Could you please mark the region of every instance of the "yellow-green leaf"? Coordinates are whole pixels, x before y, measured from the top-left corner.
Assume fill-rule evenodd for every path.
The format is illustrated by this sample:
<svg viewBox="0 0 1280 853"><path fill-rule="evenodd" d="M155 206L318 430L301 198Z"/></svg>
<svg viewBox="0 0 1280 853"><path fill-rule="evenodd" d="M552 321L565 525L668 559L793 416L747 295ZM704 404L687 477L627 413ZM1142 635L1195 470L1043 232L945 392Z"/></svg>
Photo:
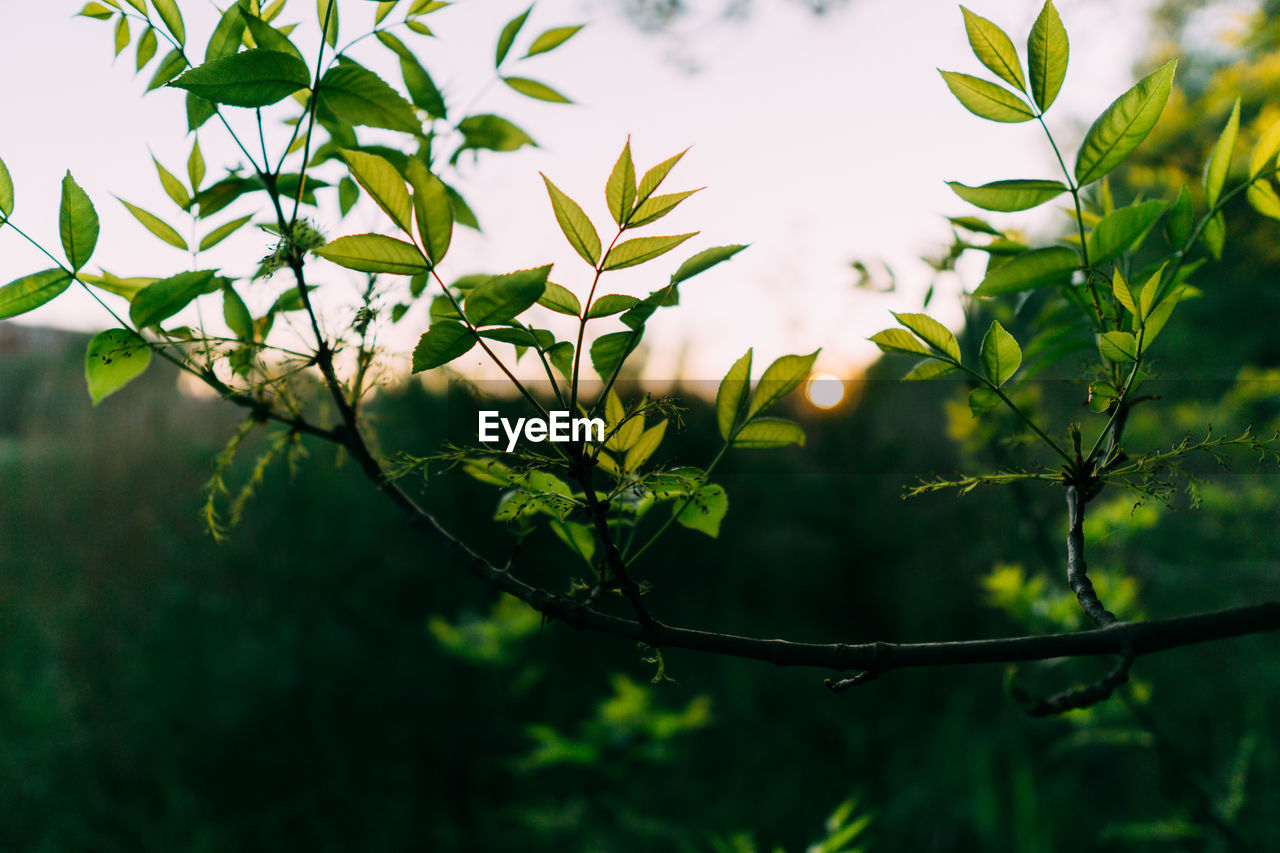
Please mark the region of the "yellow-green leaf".
<svg viewBox="0 0 1280 853"><path fill-rule="evenodd" d="M556 90L538 81L522 77L508 76L502 78L504 83L516 92L531 98L549 102L570 104L571 100Z"/></svg>
<svg viewBox="0 0 1280 853"><path fill-rule="evenodd" d="M700 232L692 232L680 235L635 238L616 245L611 249L602 266L602 270L611 270L624 268L641 264L660 256L673 249Z"/></svg>
<svg viewBox="0 0 1280 853"><path fill-rule="evenodd" d="M1030 88L1034 101L1043 113L1055 101L1064 80L1069 58L1069 43L1067 33L1051 0L1046 1L1029 34L1027 45Z"/></svg>
<svg viewBox="0 0 1280 853"><path fill-rule="evenodd" d="M1177 60L1171 60L1144 78L1114 101L1090 127L1079 149L1074 172L1078 185L1083 187L1107 174L1141 144L1159 119L1170 93Z"/></svg>
<svg viewBox="0 0 1280 853"><path fill-rule="evenodd" d="M191 197L186 188L179 179L165 168L153 155L153 162L163 188L169 196L177 205L185 210L189 208L191 201Z"/></svg>
<svg viewBox="0 0 1280 853"><path fill-rule="evenodd" d="M554 215L562 231L570 243L584 260L594 267L600 262L601 242L594 227L580 206L555 186L546 176L542 176L552 203Z"/></svg>
<svg viewBox="0 0 1280 853"><path fill-rule="evenodd" d="M347 164L352 176L403 232L410 232L412 224L411 202L404 178L396 168L383 157L355 150L343 149L339 152Z"/></svg>
<svg viewBox="0 0 1280 853"><path fill-rule="evenodd" d="M174 0L152 0L162 20L179 45L185 45L185 29L182 17L177 4Z"/></svg>
<svg viewBox="0 0 1280 853"><path fill-rule="evenodd" d="M787 355L775 360L765 371L755 390L745 418L750 421L758 414L767 410L798 386L808 375L820 351L815 351L807 355Z"/></svg>
<svg viewBox="0 0 1280 853"><path fill-rule="evenodd" d="M998 76L1019 90L1024 89L1026 85L1015 47L1006 33L991 21L976 14L961 5L968 40L974 53L981 63Z"/></svg>
<svg viewBox="0 0 1280 853"><path fill-rule="evenodd" d="M995 386L1001 386L1013 375L1021 364L1022 352L1015 338L997 321L993 321L981 344L980 359L987 377Z"/></svg>
<svg viewBox="0 0 1280 853"><path fill-rule="evenodd" d="M805 445L805 433L800 425L787 419L772 417L760 417L745 425L732 440L732 447L742 449L768 449L793 445Z"/></svg>
<svg viewBox="0 0 1280 853"><path fill-rule="evenodd" d="M644 431L639 438L627 452L623 466L625 470L634 472L650 458L659 447L663 439L668 422L664 419L654 426ZM639 422L641 418L635 418L632 422Z"/></svg>
<svg viewBox="0 0 1280 853"><path fill-rule="evenodd" d="M750 378L753 350L749 349L746 354L734 363L719 385L716 398L716 412L718 429L722 438L729 440L737 423L750 388Z"/></svg>
<svg viewBox="0 0 1280 853"><path fill-rule="evenodd" d="M204 251L212 248L250 221L252 214L231 221L219 226L202 238L199 244L199 251Z"/></svg>
<svg viewBox="0 0 1280 853"><path fill-rule="evenodd" d="M946 183L961 198L978 207L988 211L1013 212L1033 208L1056 197L1069 189L1059 181L1032 179L1013 179L993 182L974 187L951 181Z"/></svg>
<svg viewBox="0 0 1280 853"><path fill-rule="evenodd" d="M18 279L0 288L0 320L23 314L48 302L65 291L72 281L72 277L63 269L59 268L38 272Z"/></svg>
<svg viewBox="0 0 1280 853"><path fill-rule="evenodd" d="M450 245L454 221L454 209L452 200L444 184L415 157L410 157L406 170L408 179L414 190L413 203L418 232L424 248L433 265L439 264L446 254Z"/></svg>
<svg viewBox="0 0 1280 853"><path fill-rule="evenodd" d="M582 29L584 25L565 26L548 29L535 38L525 55L526 58L552 50L564 43Z"/></svg>
<svg viewBox="0 0 1280 853"><path fill-rule="evenodd" d="M954 72L940 71L948 87L965 108L977 116L994 121L1009 123L1023 122L1034 118L1035 114L1023 98L994 83L971 75Z"/></svg>
<svg viewBox="0 0 1280 853"><path fill-rule="evenodd" d="M111 329L93 336L87 348L85 362L85 375L88 391L94 406L145 371L151 360L151 352L145 341L130 329Z"/></svg>
<svg viewBox="0 0 1280 853"><path fill-rule="evenodd" d="M342 237L311 251L316 255L346 268L364 272L378 272L402 275L415 275L429 271L428 261L414 245L388 236L377 234L361 234Z"/></svg>
<svg viewBox="0 0 1280 853"><path fill-rule="evenodd" d="M629 137L606 182L606 201L611 215L617 225L622 226L627 220L633 209L636 192L636 178L630 148Z"/></svg>
<svg viewBox="0 0 1280 853"><path fill-rule="evenodd" d="M953 333L940 323L927 315L918 313L895 313L893 315L897 321L931 346L954 361L959 362L961 357L958 341Z"/></svg>
<svg viewBox="0 0 1280 853"><path fill-rule="evenodd" d="M93 205L85 192L74 180L68 170L62 182L59 228L61 240L66 256L73 270L78 270L85 265L94 251L99 234L99 220Z"/></svg>
<svg viewBox="0 0 1280 853"><path fill-rule="evenodd" d="M1217 203L1230 168L1231 161L1237 137L1240 117L1240 98L1237 97L1228 120L1213 148L1205 168L1204 183L1207 203L1210 208L1214 207Z"/></svg>
<svg viewBox="0 0 1280 853"><path fill-rule="evenodd" d="M130 213L152 233L163 241L174 247L185 251L189 248L187 243L176 230L155 215L144 209L134 205L122 199L118 199L128 209Z"/></svg>

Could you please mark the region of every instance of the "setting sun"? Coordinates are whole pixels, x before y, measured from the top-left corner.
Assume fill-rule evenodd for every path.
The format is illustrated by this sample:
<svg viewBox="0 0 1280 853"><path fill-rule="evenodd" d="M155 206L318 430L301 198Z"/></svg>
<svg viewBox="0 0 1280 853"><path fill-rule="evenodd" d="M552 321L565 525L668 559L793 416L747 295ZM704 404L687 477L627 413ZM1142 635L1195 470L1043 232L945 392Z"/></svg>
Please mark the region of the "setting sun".
<svg viewBox="0 0 1280 853"><path fill-rule="evenodd" d="M833 374L822 372L811 374L804 386L804 394L809 403L820 409L832 409L839 405L845 398L845 389L844 382Z"/></svg>

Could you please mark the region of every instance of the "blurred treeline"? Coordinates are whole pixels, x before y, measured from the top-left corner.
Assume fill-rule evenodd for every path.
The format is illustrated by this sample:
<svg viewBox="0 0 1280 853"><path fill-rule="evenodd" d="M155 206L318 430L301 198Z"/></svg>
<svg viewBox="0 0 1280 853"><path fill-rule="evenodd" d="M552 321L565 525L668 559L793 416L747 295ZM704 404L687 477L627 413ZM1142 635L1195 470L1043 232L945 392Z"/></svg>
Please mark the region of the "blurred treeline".
<svg viewBox="0 0 1280 853"><path fill-rule="evenodd" d="M830 695L817 673L671 651L662 660L670 680L649 685L659 666L633 644L546 624L481 587L418 535L330 448L313 444L293 475L283 461L271 466L227 544L215 544L198 518L211 461L239 423L230 407L177 394L173 373L159 368L92 411L81 378L83 338L56 335L0 353L0 850L20 851L340 850L804 850L836 804L856 796L854 815L873 819L860 843L876 851L1280 850L1279 647L1272 635L1182 649L1139 661L1133 687L1099 708L1062 719L1028 720L1005 686L1046 693L1102 673L1110 662L895 672L847 694ZM850 388L857 403L823 415L790 401L810 436L803 450L731 454L721 469L731 508L718 541L678 529L645 559L654 612L674 624L804 641L949 640L1080 626L1074 607L1064 605L1062 496L1057 488L990 489L901 500L902 487L920 477L1018 460L1018 446L984 444L956 383L895 384L906 365L890 361ZM1274 472L1238 458L1229 474L1208 466L1162 504L1108 492L1091 505L1090 563L1122 618L1172 615L1274 598L1280 574L1280 494ZM1227 257L1196 278L1204 296L1181 308L1159 342L1162 399L1136 409L1126 438L1136 447L1166 447L1190 432L1275 431L1280 404L1280 350L1274 333L1277 227L1241 206L1229 211ZM1131 186L1114 185L1118 200L1191 186L1236 91L1245 94L1244 127L1267 123L1265 96L1280 80L1267 28L1243 49L1188 57L1174 101ZM381 447L430 452L468 402L411 386L378 397L373 411ZM432 477L421 499L463 538L502 562L514 542L490 517L497 492L460 476ZM717 449L713 418L697 393L683 393L686 427L663 446L672 461L701 464ZM517 562L531 579L563 591L576 571L559 542L542 533L526 541ZM1088 418L1084 386L1057 380L1036 388L1054 425ZM234 496L270 437L255 432L225 479Z"/></svg>

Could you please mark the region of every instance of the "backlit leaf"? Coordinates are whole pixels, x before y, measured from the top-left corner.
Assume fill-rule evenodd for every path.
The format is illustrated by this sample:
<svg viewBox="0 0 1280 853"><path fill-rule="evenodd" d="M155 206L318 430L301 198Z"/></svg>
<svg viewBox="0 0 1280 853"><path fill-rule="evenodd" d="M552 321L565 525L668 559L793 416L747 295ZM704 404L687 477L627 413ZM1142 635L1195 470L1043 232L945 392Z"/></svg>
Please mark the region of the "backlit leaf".
<svg viewBox="0 0 1280 853"><path fill-rule="evenodd" d="M969 43L975 55L983 65L1017 89L1022 90L1026 86L1016 49L1006 33L991 21L976 14L961 6Z"/></svg>
<svg viewBox="0 0 1280 853"><path fill-rule="evenodd" d="M1165 226L1165 235L1167 240L1172 247L1179 250L1190 247L1186 245L1194 226L1194 212L1192 198L1188 187L1184 184L1181 188L1178 196L1169 213Z"/></svg>
<svg viewBox="0 0 1280 853"><path fill-rule="evenodd" d="M412 372L416 373L444 365L469 351L476 343L476 338L472 331L461 323L449 320L442 320L433 324L421 338L414 350L412 358Z"/></svg>
<svg viewBox="0 0 1280 853"><path fill-rule="evenodd" d="M140 290L134 297L130 304L129 317L138 328L155 325L179 312L198 296L208 292L216 273L211 270L178 273L174 276L159 280Z"/></svg>
<svg viewBox="0 0 1280 853"><path fill-rule="evenodd" d="M1135 337L1131 333L1120 331L1110 331L1101 334L1098 339L1098 346L1100 354L1105 358L1118 363L1136 361L1138 349Z"/></svg>
<svg viewBox="0 0 1280 853"><path fill-rule="evenodd" d="M628 139L606 182L606 200L609 211L616 224L623 226L633 209L636 191L636 178Z"/></svg>
<svg viewBox="0 0 1280 853"><path fill-rule="evenodd" d="M1021 350L1015 338L1005 330L998 321L993 321L981 344L980 359L986 376L995 386L1001 386L1013 375L1021 364L1022 356Z"/></svg>
<svg viewBox="0 0 1280 853"><path fill-rule="evenodd" d="M670 213L679 203L700 190L691 190L677 193L651 196L642 204L638 206L632 215L628 223L630 227L638 227L649 224Z"/></svg>
<svg viewBox="0 0 1280 853"><path fill-rule="evenodd" d="M718 537L720 526L728 508L728 499L725 490L720 485L707 485L700 488L678 513L675 520L683 526L704 533L713 538Z"/></svg>
<svg viewBox="0 0 1280 853"><path fill-rule="evenodd" d="M504 83L516 92L531 98L544 101L558 103L572 103L572 101L561 93L545 84L528 78L512 76L502 77Z"/></svg>
<svg viewBox="0 0 1280 853"><path fill-rule="evenodd" d="M273 104L310 84L309 72L305 64L295 56L278 51L255 49L224 56L187 71L169 85L186 90L213 103L245 107L261 107Z"/></svg>
<svg viewBox="0 0 1280 853"><path fill-rule="evenodd" d="M227 284L222 287L223 301L223 317L228 326L239 339L246 342L251 342L254 338L254 329L252 316L243 300L231 285Z"/></svg>
<svg viewBox="0 0 1280 853"><path fill-rule="evenodd" d="M538 299L538 304L558 313L576 317L581 316L581 305L575 294L558 284L548 281L542 296Z"/></svg>
<svg viewBox="0 0 1280 853"><path fill-rule="evenodd" d="M805 445L805 433L799 424L786 419L773 417L759 417L744 426L732 441L732 447L740 449L768 449L793 445Z"/></svg>
<svg viewBox="0 0 1280 853"><path fill-rule="evenodd" d="M892 328L883 330L871 336L869 340L875 343L884 352L926 355L934 357L932 351L922 342L906 330L898 328Z"/></svg>
<svg viewBox="0 0 1280 853"><path fill-rule="evenodd" d="M587 319L592 319L610 316L627 310L641 301L632 296L617 294L609 294L597 298L592 304L587 315Z"/></svg>
<svg viewBox="0 0 1280 853"><path fill-rule="evenodd" d="M1014 123L1026 121L1035 117L1034 112L1021 97L996 84L971 75L954 72L940 71L948 87L965 108L980 117L999 122Z"/></svg>
<svg viewBox="0 0 1280 853"><path fill-rule="evenodd" d="M1090 127L1079 149L1074 171L1077 182L1082 187L1104 176L1136 149L1155 125L1168 99L1176 66L1176 59L1170 61L1145 77L1111 104Z"/></svg>
<svg viewBox="0 0 1280 853"><path fill-rule="evenodd" d="M542 176L551 200L555 217L562 231L572 246L585 261L594 267L600 262L601 242L594 227L580 206L555 186L546 176Z"/></svg>
<svg viewBox="0 0 1280 853"><path fill-rule="evenodd" d="M0 288L0 320L23 314L48 302L66 290L72 282L72 277L64 270L60 268L42 271L22 277Z"/></svg>
<svg viewBox="0 0 1280 853"><path fill-rule="evenodd" d="M1238 132L1240 116L1240 98L1237 97L1228 120L1214 146L1206 165L1204 179L1207 205L1211 208L1217 204L1230 167Z"/></svg>
<svg viewBox="0 0 1280 853"><path fill-rule="evenodd" d="M145 341L130 329L110 329L94 336L88 344L85 360L85 375L88 391L92 402L95 406L108 396L121 388L144 371L150 363L151 352Z"/></svg>
<svg viewBox="0 0 1280 853"><path fill-rule="evenodd" d="M166 27L180 45L185 44L185 29L182 17L177 4L174 0L153 0L155 7Z"/></svg>
<svg viewBox="0 0 1280 853"><path fill-rule="evenodd" d="M550 265L491 277L467 293L463 309L465 316L473 325L480 326L508 322L536 303L544 292Z"/></svg>
<svg viewBox="0 0 1280 853"><path fill-rule="evenodd" d="M623 331L602 336L594 341L590 347L589 354L593 367L600 378L607 381L639 343L640 335L634 331Z"/></svg>
<svg viewBox="0 0 1280 853"><path fill-rule="evenodd" d="M896 313L892 313L899 323L914 333L928 344L954 361L960 361L960 351L958 342L954 334L940 323L927 315L918 313Z"/></svg>
<svg viewBox="0 0 1280 853"><path fill-rule="evenodd" d="M1087 244L1090 263L1095 266L1107 263L1132 248L1136 250L1151 228L1168 207L1167 202L1153 200L1135 204L1118 209L1104 217L1088 236Z"/></svg>
<svg viewBox="0 0 1280 853"><path fill-rule="evenodd" d="M412 208L404 177L390 162L379 156L356 150L342 149L340 153L352 176L403 232L410 232L412 223Z"/></svg>
<svg viewBox="0 0 1280 853"><path fill-rule="evenodd" d="M1068 189L1063 183L1051 180L1016 179L997 181L974 187L967 186L958 182L947 182L949 186L958 196L976 206L988 211L1013 212L1033 208L1056 197Z"/></svg>
<svg viewBox="0 0 1280 853"><path fill-rule="evenodd" d="M550 51L564 43L582 29L583 25L550 28L536 37L526 53L525 58Z"/></svg>
<svg viewBox="0 0 1280 853"><path fill-rule="evenodd" d="M729 259L747 247L747 244L735 244L703 250L686 260L676 271L671 278L670 283L676 285L713 267Z"/></svg>
<svg viewBox="0 0 1280 853"><path fill-rule="evenodd" d="M679 235L635 238L616 245L611 249L602 266L604 270L620 269L644 263L662 255L678 246L699 232L691 232Z"/></svg>
<svg viewBox="0 0 1280 853"><path fill-rule="evenodd" d="M12 214L15 202L14 187L10 173L2 160L0 160L0 215L6 218Z"/></svg>
<svg viewBox="0 0 1280 853"><path fill-rule="evenodd" d="M78 270L86 264L95 249L99 234L99 220L93 205L85 192L74 180L69 172L63 177L59 221L59 231L65 254L73 270Z"/></svg>
<svg viewBox="0 0 1280 853"><path fill-rule="evenodd" d="M330 68L321 79L319 96L321 103L339 117L353 125L382 128L421 135L422 128L413 107L394 89L374 73L353 63L344 63Z"/></svg>
<svg viewBox="0 0 1280 853"><path fill-rule="evenodd" d="M533 7L531 6L522 13L508 21L501 32L497 44L495 54L495 68L499 67L506 57L517 35L527 19Z"/></svg>
<svg viewBox="0 0 1280 853"><path fill-rule="evenodd" d="M381 272L402 275L414 275L429 271L428 261L414 245L388 236L377 234L361 234L342 237L311 251L316 255L346 268L364 272Z"/></svg>
<svg viewBox="0 0 1280 853"><path fill-rule="evenodd" d="M990 272L974 292L975 296L996 296L1049 286L1063 285L1069 282L1073 271L1080 265L1080 258L1074 250L1063 247L1050 247L1028 251L1015 257Z"/></svg>
<svg viewBox="0 0 1280 853"><path fill-rule="evenodd" d="M1046 1L1029 34L1027 45L1030 88L1034 101L1042 112L1047 110L1057 97L1064 79L1068 64L1069 44L1067 33L1051 0Z"/></svg>
<svg viewBox="0 0 1280 853"><path fill-rule="evenodd" d="M635 203L638 207L648 199L674 167L682 158L688 149L685 150L671 157L648 170L640 180L636 195Z"/></svg>
<svg viewBox="0 0 1280 853"><path fill-rule="evenodd" d="M750 388L750 378L753 350L749 349L746 354L734 363L719 385L716 398L716 412L718 429L722 438L729 439L737 423Z"/></svg>
<svg viewBox="0 0 1280 853"><path fill-rule="evenodd" d="M199 244L199 251L205 251L212 248L224 240L237 230L250 221L252 214L231 221L217 227L202 238Z"/></svg>
<svg viewBox="0 0 1280 853"><path fill-rule="evenodd" d="M142 223L149 231L163 241L174 247L185 251L189 248L186 242L176 230L155 215L122 199L118 199L138 221Z"/></svg>
<svg viewBox="0 0 1280 853"><path fill-rule="evenodd" d="M170 172L153 156L153 162L163 188L168 195L177 205L185 210L190 206L191 198L186 187L177 177Z"/></svg>
<svg viewBox="0 0 1280 853"><path fill-rule="evenodd" d="M820 350L807 355L789 355L778 358L764 372L755 390L747 411L746 419L750 421L754 416L767 410L798 386L808 376Z"/></svg>
<svg viewBox="0 0 1280 853"><path fill-rule="evenodd" d="M442 261L450 245L454 222L454 206L445 185L416 158L410 158L406 171L408 179L414 190L413 205L419 235L426 253L434 266Z"/></svg>

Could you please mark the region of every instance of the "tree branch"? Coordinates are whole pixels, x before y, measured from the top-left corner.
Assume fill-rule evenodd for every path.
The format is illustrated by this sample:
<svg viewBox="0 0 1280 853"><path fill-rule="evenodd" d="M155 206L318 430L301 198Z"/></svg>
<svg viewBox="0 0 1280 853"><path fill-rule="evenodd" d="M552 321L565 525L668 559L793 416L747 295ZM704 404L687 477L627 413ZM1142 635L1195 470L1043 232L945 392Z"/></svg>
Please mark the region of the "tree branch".
<svg viewBox="0 0 1280 853"><path fill-rule="evenodd" d="M1084 555L1084 539L1083 535L1084 503L1080 499L1078 487L1074 485L1069 485L1066 493L1069 527L1067 539L1067 575L1069 584L1085 612L1095 624L1105 627L1116 622L1116 617L1102 605L1087 574L1087 567Z"/></svg>

